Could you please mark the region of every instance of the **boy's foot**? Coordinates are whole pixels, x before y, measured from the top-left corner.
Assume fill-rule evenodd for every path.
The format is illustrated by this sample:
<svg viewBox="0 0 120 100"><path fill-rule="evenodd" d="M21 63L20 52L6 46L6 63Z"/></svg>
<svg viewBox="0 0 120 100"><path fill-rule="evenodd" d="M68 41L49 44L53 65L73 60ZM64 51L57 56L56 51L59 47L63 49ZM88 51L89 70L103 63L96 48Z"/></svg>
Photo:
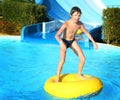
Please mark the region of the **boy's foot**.
<svg viewBox="0 0 120 100"><path fill-rule="evenodd" d="M57 80L52 80L52 82L60 82Z"/></svg>
<svg viewBox="0 0 120 100"><path fill-rule="evenodd" d="M55 82L59 82L57 79Z"/></svg>
<svg viewBox="0 0 120 100"><path fill-rule="evenodd" d="M59 79L56 79L55 82L59 82Z"/></svg>
<svg viewBox="0 0 120 100"><path fill-rule="evenodd" d="M78 75L78 77L85 80L87 78L83 75Z"/></svg>

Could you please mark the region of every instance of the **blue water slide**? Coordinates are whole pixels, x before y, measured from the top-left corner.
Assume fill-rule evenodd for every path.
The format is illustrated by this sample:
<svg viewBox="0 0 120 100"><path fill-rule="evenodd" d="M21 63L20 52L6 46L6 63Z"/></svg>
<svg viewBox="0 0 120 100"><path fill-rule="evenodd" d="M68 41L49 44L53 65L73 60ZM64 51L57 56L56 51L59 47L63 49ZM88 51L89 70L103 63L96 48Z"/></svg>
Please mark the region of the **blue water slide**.
<svg viewBox="0 0 120 100"><path fill-rule="evenodd" d="M83 23L92 23L96 24L101 23L101 16L92 10L86 2L82 0L76 0L72 1L74 0L69 1L65 0L67 1L61 0L55 0L69 13L71 8L74 6L77 6L81 8L82 12L81 20L85 22Z"/></svg>
<svg viewBox="0 0 120 100"><path fill-rule="evenodd" d="M106 8L105 4L101 1L103 0L84 0L85 4L86 2L92 10L101 16L102 16L102 12L104 8Z"/></svg>
<svg viewBox="0 0 120 100"><path fill-rule="evenodd" d="M81 8L82 12L81 21L84 23L94 25L98 25L102 24L102 20L101 15L102 9L104 5L101 1L102 0L98 0L100 5L99 7L98 4L95 0L93 0L88 2L88 0L69 0L71 1L65 0L43 0L43 4L47 6L47 8L48 14L54 18L58 19L65 20L69 19L69 14L70 10L73 6L77 6Z"/></svg>
<svg viewBox="0 0 120 100"><path fill-rule="evenodd" d="M94 25L92 26L101 25L102 23L102 10L108 5L120 5L119 2L120 4L120 1L116 0L108 1L110 0L43 0L43 4L47 6L47 8L48 14L54 18L58 19L65 20L69 19L69 14L70 10L73 6L77 6L81 8L82 12L83 12L81 17L81 21L84 23Z"/></svg>
<svg viewBox="0 0 120 100"><path fill-rule="evenodd" d="M47 12L49 16L51 16L56 19L63 20L63 21L69 19L69 13L66 11L65 10L61 5L60 6L56 0L44 0L43 2L44 6L45 4L47 8Z"/></svg>

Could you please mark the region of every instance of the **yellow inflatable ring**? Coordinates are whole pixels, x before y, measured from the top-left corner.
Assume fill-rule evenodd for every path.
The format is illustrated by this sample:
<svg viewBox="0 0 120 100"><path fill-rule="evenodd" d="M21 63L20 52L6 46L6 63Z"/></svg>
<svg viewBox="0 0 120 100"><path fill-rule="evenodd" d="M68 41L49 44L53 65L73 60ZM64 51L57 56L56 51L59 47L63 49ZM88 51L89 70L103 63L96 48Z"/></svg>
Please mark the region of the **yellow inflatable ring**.
<svg viewBox="0 0 120 100"><path fill-rule="evenodd" d="M64 74L60 76L60 82L55 82L56 76L54 76L50 78L45 82L44 86L44 90L48 93L54 96L62 98L77 98L77 97L89 95L94 93L98 93L102 88L102 82L96 77L95 77L88 75L83 75L87 78L86 79L82 79L78 78L77 74Z"/></svg>

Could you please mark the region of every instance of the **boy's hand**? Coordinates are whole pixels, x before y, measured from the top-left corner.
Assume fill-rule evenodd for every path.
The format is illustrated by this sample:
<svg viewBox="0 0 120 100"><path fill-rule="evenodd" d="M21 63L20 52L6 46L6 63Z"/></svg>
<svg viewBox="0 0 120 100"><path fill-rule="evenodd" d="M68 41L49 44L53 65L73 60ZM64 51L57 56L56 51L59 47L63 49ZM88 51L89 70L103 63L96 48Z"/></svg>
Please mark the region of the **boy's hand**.
<svg viewBox="0 0 120 100"><path fill-rule="evenodd" d="M98 46L95 42L94 45L94 49L98 50L96 49L98 49Z"/></svg>

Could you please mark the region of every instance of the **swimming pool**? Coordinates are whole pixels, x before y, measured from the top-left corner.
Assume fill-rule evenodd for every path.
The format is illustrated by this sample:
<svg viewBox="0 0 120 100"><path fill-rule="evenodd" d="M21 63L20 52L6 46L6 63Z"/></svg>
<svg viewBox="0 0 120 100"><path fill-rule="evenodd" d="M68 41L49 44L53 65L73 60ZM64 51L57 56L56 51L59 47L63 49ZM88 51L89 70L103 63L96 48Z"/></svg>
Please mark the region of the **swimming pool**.
<svg viewBox="0 0 120 100"><path fill-rule="evenodd" d="M0 100L66 100L59 98L53 97L46 93L43 88L45 81L50 77L54 75L56 75L56 71L59 58L59 45L53 39L52 41L48 40L42 40L27 42L22 42L20 41L20 37L14 36L6 36L2 37L0 37ZM101 79L103 83L103 88L101 92L97 95L90 98L85 98L88 100L120 100L120 81L119 83L120 75L120 48L117 47L104 44L97 44L99 45L99 49L98 50L94 50L91 44L90 48L85 48L83 44L83 42L79 43L86 57L86 62L84 66L83 73L85 74L89 74L97 77ZM77 73L78 58L77 57L70 49L68 49L66 61L63 68L62 73ZM79 98L77 98L77 100L82 100Z"/></svg>

